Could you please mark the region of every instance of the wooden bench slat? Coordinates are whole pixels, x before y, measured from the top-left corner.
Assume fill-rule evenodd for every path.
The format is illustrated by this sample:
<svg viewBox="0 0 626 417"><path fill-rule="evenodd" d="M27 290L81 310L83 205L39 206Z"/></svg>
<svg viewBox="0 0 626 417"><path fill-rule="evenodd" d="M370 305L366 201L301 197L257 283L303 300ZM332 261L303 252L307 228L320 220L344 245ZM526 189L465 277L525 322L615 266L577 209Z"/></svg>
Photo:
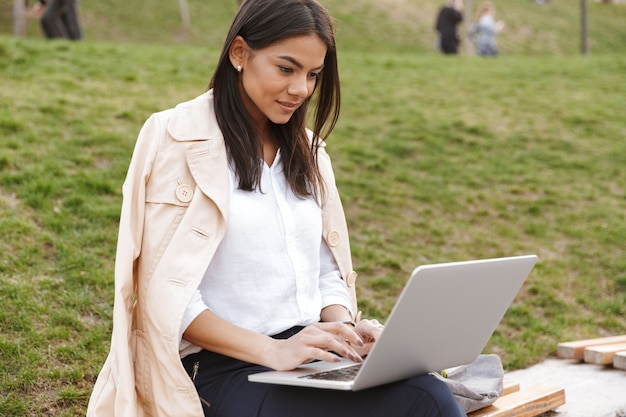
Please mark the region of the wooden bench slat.
<svg viewBox="0 0 626 417"><path fill-rule="evenodd" d="M613 363L614 353L621 351L626 350L626 343L615 343L611 344L587 347L584 351L584 362L591 363L603 365L609 365Z"/></svg>
<svg viewBox="0 0 626 417"><path fill-rule="evenodd" d="M584 351L586 347L616 343L626 343L626 335L622 335L620 336L615 336L566 342L559 343L557 346L557 356L561 358L569 359L584 360Z"/></svg>
<svg viewBox="0 0 626 417"><path fill-rule="evenodd" d="M507 395L509 394L520 390L520 384L517 382L510 381L508 380L504 380L503 383L503 390L501 394L501 396Z"/></svg>
<svg viewBox="0 0 626 417"><path fill-rule="evenodd" d="M620 352L616 352L614 356L613 362L613 366L618 369L626 370L626 351L622 351Z"/></svg>
<svg viewBox="0 0 626 417"><path fill-rule="evenodd" d="M495 403L488 407L469 413L467 417L533 417L554 409L561 405L565 404L565 392L563 388L544 386L534 386L499 397Z"/></svg>

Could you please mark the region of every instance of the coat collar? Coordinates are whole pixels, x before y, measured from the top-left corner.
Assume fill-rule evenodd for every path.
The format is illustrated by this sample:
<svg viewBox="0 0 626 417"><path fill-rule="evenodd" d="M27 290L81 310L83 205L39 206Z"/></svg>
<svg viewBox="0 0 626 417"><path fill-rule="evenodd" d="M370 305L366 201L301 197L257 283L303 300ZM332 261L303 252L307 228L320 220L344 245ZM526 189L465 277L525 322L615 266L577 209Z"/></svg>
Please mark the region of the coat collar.
<svg viewBox="0 0 626 417"><path fill-rule="evenodd" d="M212 139L219 139L223 141L223 137L220 130L215 117L213 91L210 90L205 93L189 101L177 105L169 121L167 129L169 134L174 140L183 142Z"/></svg>
<svg viewBox="0 0 626 417"><path fill-rule="evenodd" d="M227 212L229 193L225 191L230 189L228 169L228 160L223 136L216 120L214 109L213 91L211 90L191 100L177 105L169 120L167 130L172 139L179 142L186 142L186 158L189 169L202 193L214 201L223 213Z"/></svg>

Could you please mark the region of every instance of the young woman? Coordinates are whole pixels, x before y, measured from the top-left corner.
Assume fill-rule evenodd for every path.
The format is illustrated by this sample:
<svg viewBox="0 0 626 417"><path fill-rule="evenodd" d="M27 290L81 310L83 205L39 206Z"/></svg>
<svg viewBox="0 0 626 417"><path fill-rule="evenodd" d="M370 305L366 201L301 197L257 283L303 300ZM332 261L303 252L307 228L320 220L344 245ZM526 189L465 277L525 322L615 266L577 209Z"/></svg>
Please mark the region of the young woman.
<svg viewBox="0 0 626 417"><path fill-rule="evenodd" d="M345 218L324 144L338 117L340 97L334 29L326 10L314 0L245 0L235 17L207 94L151 117L141 129L125 183L116 265L114 323L111 351L96 383L87 416L174 416L178 417L317 416L464 416L446 385L427 375L359 392L340 392L249 383L247 375L269 369L288 370L313 360L338 361L337 354L360 362L383 327L375 320L358 320L352 264ZM313 112L312 132L305 128L309 106Z"/></svg>

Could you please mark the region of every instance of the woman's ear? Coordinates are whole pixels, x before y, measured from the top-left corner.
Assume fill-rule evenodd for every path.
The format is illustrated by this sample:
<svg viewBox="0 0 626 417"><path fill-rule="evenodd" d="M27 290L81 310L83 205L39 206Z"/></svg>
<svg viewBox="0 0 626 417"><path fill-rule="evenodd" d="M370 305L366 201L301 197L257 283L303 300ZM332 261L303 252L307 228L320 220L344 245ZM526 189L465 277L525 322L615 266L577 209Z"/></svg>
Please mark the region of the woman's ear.
<svg viewBox="0 0 626 417"><path fill-rule="evenodd" d="M249 48L243 37L237 36L231 44L229 51L229 58L232 65L234 69L242 68L247 59L248 52Z"/></svg>

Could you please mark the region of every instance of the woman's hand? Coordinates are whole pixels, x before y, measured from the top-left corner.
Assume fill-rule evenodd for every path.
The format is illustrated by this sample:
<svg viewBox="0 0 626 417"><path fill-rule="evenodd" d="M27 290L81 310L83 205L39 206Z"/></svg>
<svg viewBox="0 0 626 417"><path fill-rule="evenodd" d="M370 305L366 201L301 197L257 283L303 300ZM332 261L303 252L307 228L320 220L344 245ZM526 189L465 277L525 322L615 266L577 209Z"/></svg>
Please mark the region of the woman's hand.
<svg viewBox="0 0 626 417"><path fill-rule="evenodd" d="M365 352L369 351L359 335L362 334L368 337L372 336L371 330L373 326L365 324L355 327L339 322L320 322L306 327L295 335L287 339L275 339L271 347L271 352L267 352L267 366L277 370L291 370L300 365L317 360L336 362L340 361L339 355L356 362L363 362L362 358L358 351Z"/></svg>
<svg viewBox="0 0 626 417"><path fill-rule="evenodd" d="M376 320L362 320L355 326L336 321L318 322L303 329L295 335L287 339L274 339L256 332L239 327L221 318L209 310L204 310L189 325L183 334L184 339L205 349L244 361L259 364L278 370L291 370L303 364L316 360L335 362L340 360L339 355L357 362L362 362L362 356L368 353L375 340L379 337L382 327Z"/></svg>
<svg viewBox="0 0 626 417"><path fill-rule="evenodd" d="M381 323L374 319L370 320L368 319L360 320L354 330L359 336L363 342L363 346L356 346L355 349L359 354L359 355L364 356L369 353L374 343L379 337L384 327Z"/></svg>

